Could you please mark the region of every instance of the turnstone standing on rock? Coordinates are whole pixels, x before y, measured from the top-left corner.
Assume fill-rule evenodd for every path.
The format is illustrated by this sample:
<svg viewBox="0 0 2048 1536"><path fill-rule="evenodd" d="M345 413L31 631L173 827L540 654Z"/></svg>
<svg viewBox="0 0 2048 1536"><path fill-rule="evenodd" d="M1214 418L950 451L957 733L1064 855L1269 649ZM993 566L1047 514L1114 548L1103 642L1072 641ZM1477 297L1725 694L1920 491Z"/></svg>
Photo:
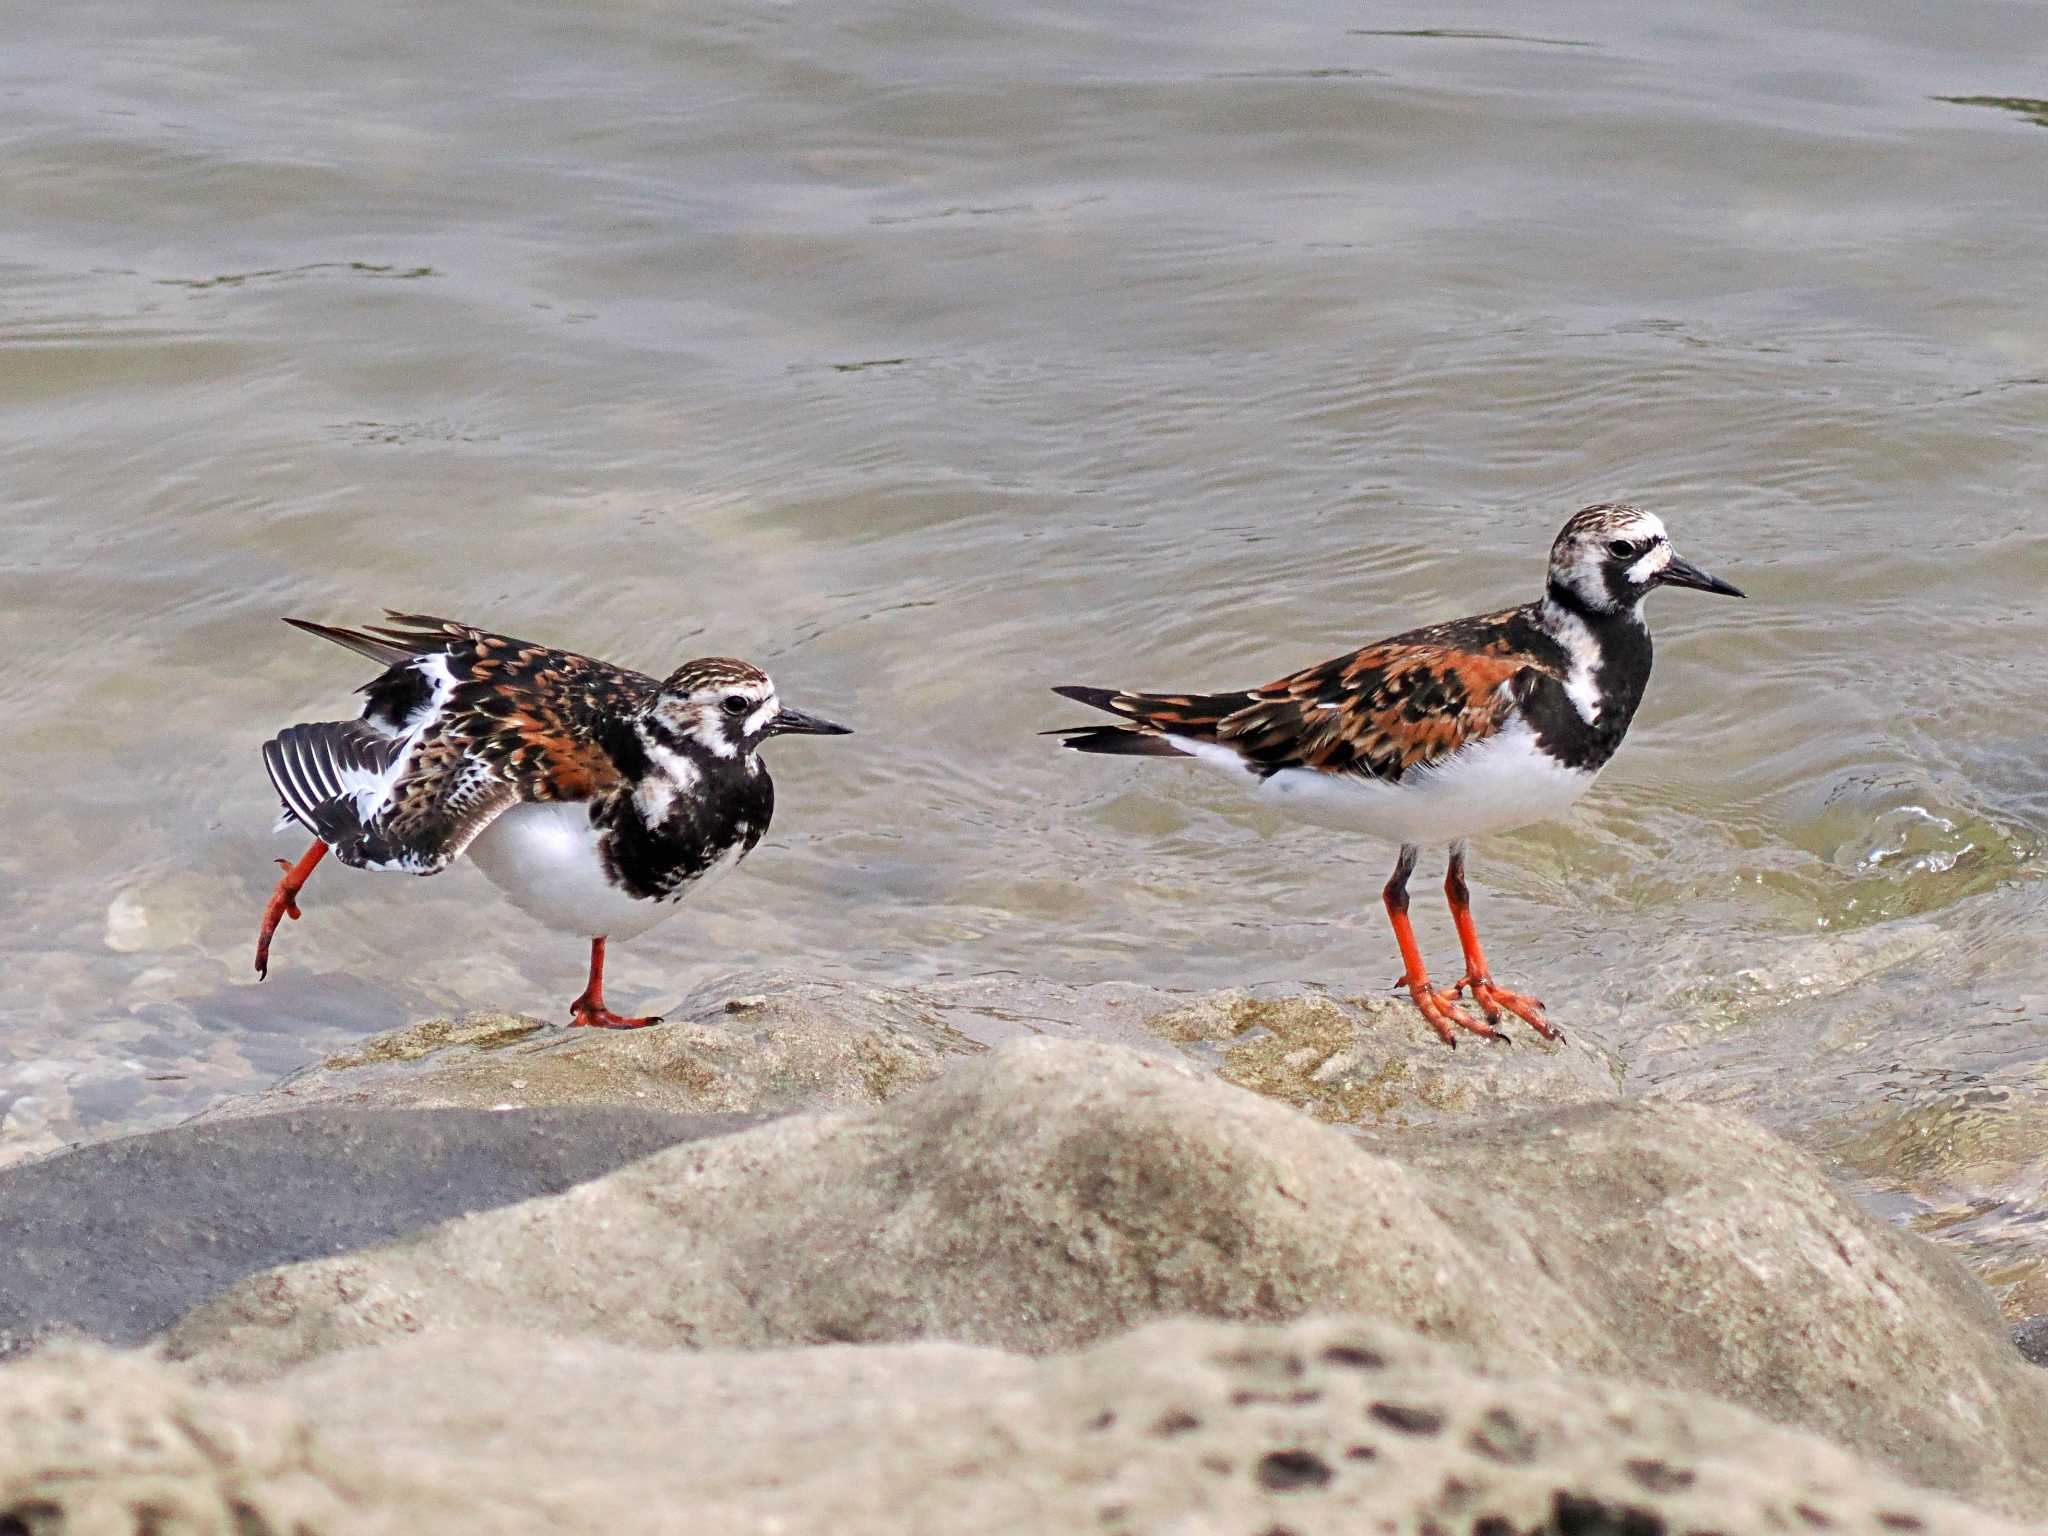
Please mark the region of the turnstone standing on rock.
<svg viewBox="0 0 2048 1536"><path fill-rule="evenodd" d="M1557 816L1584 794L1621 743L1644 692L1653 658L1642 602L1658 586L1677 586L1740 597L1741 591L1676 556L1660 519L1624 504L1600 504L1572 515L1553 542L1543 598L1526 605L1403 633L1249 691L1208 694L1154 694L1071 686L1054 692L1128 719L1132 724L1059 730L1067 748L1090 753L1194 758L1228 773L1260 795L1325 822L1398 843L1401 851L1382 895L1405 966L1401 982L1444 1042L1456 1045L1454 1026L1496 1040L1503 1010L1520 1016L1546 1038L1558 1038L1537 1000L1494 983L1473 922L1464 872L1467 838ZM1466 975L1448 992L1431 985L1409 922L1407 884L1423 843L1451 845L1445 891L1464 954ZM1478 1022L1456 1004L1467 989L1488 1022Z"/></svg>
<svg viewBox="0 0 2048 1536"><path fill-rule="evenodd" d="M265 976L272 935L283 917L299 918L298 893L328 850L350 866L431 876L466 853L525 913L591 940L589 984L571 1006L572 1024L626 1029L660 1022L654 1017L621 1017L607 1008L601 991L606 942L645 932L690 891L725 873L753 850L769 827L774 803L772 780L757 751L768 738L784 734L849 734L848 728L783 706L768 675L745 661L713 657L686 662L664 679L434 617L392 613L390 625L355 631L291 618L285 622L366 655L387 669L361 690L369 699L359 720L292 725L264 745L264 764L285 808L279 829L298 824L316 839L278 883L264 914L254 968Z"/></svg>

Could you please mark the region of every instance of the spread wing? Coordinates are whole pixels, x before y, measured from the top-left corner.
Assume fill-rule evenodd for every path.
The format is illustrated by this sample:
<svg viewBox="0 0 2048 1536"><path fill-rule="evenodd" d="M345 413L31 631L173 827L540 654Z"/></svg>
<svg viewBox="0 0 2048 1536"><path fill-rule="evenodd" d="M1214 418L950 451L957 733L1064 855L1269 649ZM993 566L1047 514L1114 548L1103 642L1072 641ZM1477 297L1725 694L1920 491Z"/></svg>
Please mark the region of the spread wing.
<svg viewBox="0 0 2048 1536"><path fill-rule="evenodd" d="M1517 609L1396 636L1277 680L1261 688L1229 694L1169 695L1066 688L1054 690L1130 719L1127 727L1099 727L1068 733L1067 744L1080 750L1147 755L1175 755L1172 737L1226 747L1264 777L1291 767L1391 781L1496 733L1510 719L1531 679L1560 673L1558 661L1536 650L1520 624Z"/></svg>
<svg viewBox="0 0 2048 1536"><path fill-rule="evenodd" d="M368 698L360 720L292 726L264 746L265 762L289 820L304 825L351 865L432 874L452 863L496 816L520 801L588 800L619 786L624 778L604 743L605 725L636 712L657 689L654 679L604 662L429 616L390 614L391 624L353 631L299 620L287 621L383 663L386 670L361 690Z"/></svg>

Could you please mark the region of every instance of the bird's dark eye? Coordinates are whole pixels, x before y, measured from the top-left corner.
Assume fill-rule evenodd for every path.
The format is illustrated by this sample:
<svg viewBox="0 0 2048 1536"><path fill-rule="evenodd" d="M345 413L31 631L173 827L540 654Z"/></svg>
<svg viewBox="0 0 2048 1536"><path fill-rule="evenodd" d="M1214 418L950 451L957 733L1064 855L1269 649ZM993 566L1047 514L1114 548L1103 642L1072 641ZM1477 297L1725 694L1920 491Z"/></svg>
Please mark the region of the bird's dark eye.
<svg viewBox="0 0 2048 1536"><path fill-rule="evenodd" d="M737 717L746 714L750 707L750 701L742 695L729 695L723 701L722 707L728 715Z"/></svg>
<svg viewBox="0 0 2048 1536"><path fill-rule="evenodd" d="M1617 540L1609 543L1607 547L1610 555L1617 559L1632 559L1638 554L1638 545L1632 541L1624 540Z"/></svg>

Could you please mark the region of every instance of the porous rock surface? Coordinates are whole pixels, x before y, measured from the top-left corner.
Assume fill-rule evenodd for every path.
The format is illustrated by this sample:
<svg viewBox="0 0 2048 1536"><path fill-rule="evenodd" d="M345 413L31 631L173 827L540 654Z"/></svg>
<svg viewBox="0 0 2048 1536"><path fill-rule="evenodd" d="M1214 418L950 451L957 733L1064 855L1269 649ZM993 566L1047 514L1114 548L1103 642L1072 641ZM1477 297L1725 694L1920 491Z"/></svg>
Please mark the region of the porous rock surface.
<svg viewBox="0 0 2048 1536"><path fill-rule="evenodd" d="M343 1354L291 1371L257 1393L198 1387L157 1361L68 1352L0 1370L0 1529L186 1536L639 1532L1028 1533L1087 1530L1191 1536L1455 1532L1481 1536L1747 1536L1796 1531L1862 1536L2013 1536L2031 1530L1902 1483L1827 1443L1709 1399L1569 1375L1535 1378L1476 1371L1452 1350L1390 1327L1323 1320L1276 1328L1190 1322L1156 1324L1080 1354L1044 1360L943 1343L742 1353L656 1350L506 1331L456 1331Z"/></svg>
<svg viewBox="0 0 2048 1536"><path fill-rule="evenodd" d="M865 1111L793 1116L734 1135L671 1148L566 1193L464 1218L394 1246L291 1266L247 1279L173 1329L168 1348L213 1379L256 1380L346 1364L345 1351L420 1335L423 1350L484 1320L544 1337L657 1351L948 1340L1030 1354L1079 1349L1150 1321L1184 1315L1257 1322L1344 1313L1427 1335L1466 1362L1520 1375L1579 1372L1712 1395L1855 1448L1905 1477L2012 1512L2048 1508L2048 1377L2020 1359L1983 1288L1934 1247L1876 1223L1836 1196L1810 1160L1745 1121L1700 1106L1589 1104L1469 1129L1453 1123L1373 1144L1230 1086L1169 1054L1034 1038L967 1061L936 1081Z"/></svg>
<svg viewBox="0 0 2048 1536"><path fill-rule="evenodd" d="M1336 998L1317 992L1187 994L1128 984L1078 986L1002 973L883 988L779 972L752 972L711 982L683 999L659 1028L628 1031L572 1029L522 1015L491 1013L424 1021L371 1039L265 1091L216 1106L206 1118L238 1117L314 1105L389 1108L611 1105L687 1114L770 1113L879 1104L984 1050L1027 1038L1088 1040L1142 1047L1168 1042L1224 1078L1323 1118L1373 1132L1616 1097L1619 1068L1589 1042L1545 1043L1516 1023L1514 1045L1489 1045L1475 1038L1448 1050L1404 998Z"/></svg>
<svg viewBox="0 0 2048 1536"><path fill-rule="evenodd" d="M937 1075L951 1059L982 1050L906 993L780 976L745 978L755 985L692 995L659 1027L623 1031L573 1029L517 1014L479 1013L460 1019L430 1019L371 1039L264 1091L218 1105L207 1118L241 1117L312 1105L394 1108L491 1108L589 1105L624 1106L683 1114L766 1113L875 1104Z"/></svg>
<svg viewBox="0 0 2048 1536"><path fill-rule="evenodd" d="M1224 1079L1295 1107L1323 1121L1353 1125L1373 1134L1405 1131L1412 1126L1490 1118L1532 1108L1610 1101L1618 1096L1619 1064L1579 1035L1546 1043L1518 1020L1505 1020L1506 1043L1460 1034L1461 1045L1447 1048L1406 998L1338 998L1318 993L1257 994L1236 989L1179 1000L1145 1017L1147 1030L1189 1047L1196 1060L1210 1061Z"/></svg>

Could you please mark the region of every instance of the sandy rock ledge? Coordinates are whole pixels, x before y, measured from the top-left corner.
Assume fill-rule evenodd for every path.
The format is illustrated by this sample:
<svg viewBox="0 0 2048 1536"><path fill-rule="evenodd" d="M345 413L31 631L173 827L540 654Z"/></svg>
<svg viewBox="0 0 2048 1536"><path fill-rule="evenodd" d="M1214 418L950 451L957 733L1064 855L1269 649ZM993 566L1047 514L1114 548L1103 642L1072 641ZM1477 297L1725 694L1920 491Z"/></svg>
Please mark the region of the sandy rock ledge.
<svg viewBox="0 0 2048 1536"><path fill-rule="evenodd" d="M1154 1321L1191 1316L1255 1323L1345 1314L1426 1336L1470 1367L1526 1377L1575 1372L1718 1398L1856 1450L1905 1479L2015 1513L2048 1508L2048 1377L2020 1358L1984 1289L1932 1245L1871 1220L1834 1193L1812 1161L1743 1120L1696 1106L1590 1104L1468 1128L1450 1124L1371 1144L1232 1086L1170 1054L1035 1038L968 1060L934 1082L863 1111L791 1116L741 1133L673 1147L562 1194L463 1218L396 1245L277 1269L241 1282L170 1331L168 1350L214 1381L270 1382L408 1339L427 1349L486 1320L541 1338L656 1352L947 1341L1033 1355L1082 1349Z"/></svg>
<svg viewBox="0 0 2048 1536"><path fill-rule="evenodd" d="M385 1036L194 1123L0 1175L0 1233L33 1261L33 1284L0 1285L0 1328L31 1342L67 1325L122 1343L173 1324L148 1355L46 1343L0 1371L0 1536L382 1536L388 1532L1171 1532L1175 1536L1707 1536L1800 1532L2020 1532L2048 1506L2048 1373L2026 1363L1983 1287L1933 1245L1862 1215L1805 1155L1725 1110L1619 1100L1614 1062L1587 1043L1444 1049L1404 1005L1306 992L1191 995L990 975L891 990L760 973L707 986L657 1031L594 1035L503 1014L429 1022Z"/></svg>
<svg viewBox="0 0 2048 1536"><path fill-rule="evenodd" d="M1166 1045L1225 1079L1324 1119L1374 1134L1617 1097L1619 1067L1585 1040L1546 1044L1518 1025L1515 1044L1445 1047L1403 998L1338 998L1314 991L1179 993L1130 984L1075 986L1005 973L886 988L764 970L739 973L705 985L680 1001L660 1028L626 1032L575 1030L523 1015L492 1013L428 1020L372 1038L265 1091L217 1105L204 1119L238 1118L306 1107L495 1109L601 1105L695 1115L861 1107L886 1102L981 1052L1025 1039L1094 1041L1147 1049Z"/></svg>

